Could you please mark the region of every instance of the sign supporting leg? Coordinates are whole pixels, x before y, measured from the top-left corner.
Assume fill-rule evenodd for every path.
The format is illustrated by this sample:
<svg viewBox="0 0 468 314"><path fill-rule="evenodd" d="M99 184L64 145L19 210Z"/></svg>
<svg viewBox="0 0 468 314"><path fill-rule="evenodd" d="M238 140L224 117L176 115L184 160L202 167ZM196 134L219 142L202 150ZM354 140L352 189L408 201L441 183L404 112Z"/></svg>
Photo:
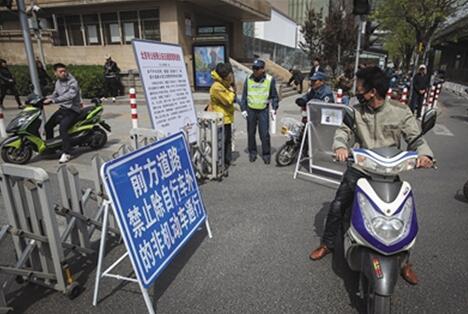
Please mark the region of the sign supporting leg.
<svg viewBox="0 0 468 314"><path fill-rule="evenodd" d="M100 248L99 251L97 269L96 275L95 288L93 298L93 306L97 306L97 301L100 281L102 272L102 265L103 259L105 252L105 246L107 234L108 223L108 219L110 203L109 201L105 200L102 206L104 207L103 220L103 224L101 234Z"/></svg>

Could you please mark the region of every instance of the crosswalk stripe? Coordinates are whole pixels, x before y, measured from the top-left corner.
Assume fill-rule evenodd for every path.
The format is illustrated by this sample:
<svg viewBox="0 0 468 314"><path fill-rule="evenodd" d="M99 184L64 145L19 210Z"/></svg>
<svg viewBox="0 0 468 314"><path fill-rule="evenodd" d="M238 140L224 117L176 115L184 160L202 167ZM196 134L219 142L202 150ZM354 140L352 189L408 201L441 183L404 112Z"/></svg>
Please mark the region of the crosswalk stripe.
<svg viewBox="0 0 468 314"><path fill-rule="evenodd" d="M434 127L433 131L436 135L449 136L454 136L454 134L444 125L440 124L436 124Z"/></svg>

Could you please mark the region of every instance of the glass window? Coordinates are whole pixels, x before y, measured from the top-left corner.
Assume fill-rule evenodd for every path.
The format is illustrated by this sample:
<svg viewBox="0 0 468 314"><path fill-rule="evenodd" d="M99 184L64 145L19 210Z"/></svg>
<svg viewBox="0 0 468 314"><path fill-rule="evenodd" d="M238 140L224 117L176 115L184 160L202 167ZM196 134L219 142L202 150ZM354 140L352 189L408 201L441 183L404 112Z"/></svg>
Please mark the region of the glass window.
<svg viewBox="0 0 468 314"><path fill-rule="evenodd" d="M123 42L126 43L130 43L132 39L140 37L138 23L138 13L135 11L123 11L125 12L120 12L120 16L122 29Z"/></svg>
<svg viewBox="0 0 468 314"><path fill-rule="evenodd" d="M53 41L54 45L59 46L67 46L66 31L66 30L63 17L58 17L57 20L57 24L58 28L57 32L54 32L53 39ZM52 23L53 25L53 20Z"/></svg>
<svg viewBox="0 0 468 314"><path fill-rule="evenodd" d="M117 13L104 13L106 14L101 14L102 26L103 24L104 40L105 44L120 44L121 42L119 25L117 15Z"/></svg>
<svg viewBox="0 0 468 314"><path fill-rule="evenodd" d="M100 28L99 19L97 14L93 14L95 15L84 15L83 18L83 22L85 30L87 45L100 45L101 43L101 39Z"/></svg>
<svg viewBox="0 0 468 314"><path fill-rule="evenodd" d="M144 39L157 40L161 40L160 31L159 10L145 10L140 12L140 16L142 31L142 36Z"/></svg>
<svg viewBox="0 0 468 314"><path fill-rule="evenodd" d="M82 32L80 16L78 15L76 16L67 16L64 18L65 20L67 30L70 42L70 46L71 45L83 46L84 45Z"/></svg>

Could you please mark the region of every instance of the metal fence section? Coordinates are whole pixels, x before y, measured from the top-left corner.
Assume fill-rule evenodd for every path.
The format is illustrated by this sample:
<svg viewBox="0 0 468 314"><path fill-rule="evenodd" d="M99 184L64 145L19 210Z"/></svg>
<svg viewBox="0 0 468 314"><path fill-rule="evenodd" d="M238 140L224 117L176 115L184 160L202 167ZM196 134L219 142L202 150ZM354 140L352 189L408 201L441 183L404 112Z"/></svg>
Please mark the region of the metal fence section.
<svg viewBox="0 0 468 314"><path fill-rule="evenodd" d="M11 276L0 285L0 312L11 310L6 294L14 279L19 282L25 281L52 289L63 293L71 298L75 297L80 293L80 288L74 277L68 262L78 254L83 255L89 255L95 253L91 245L93 235L96 230L102 230L102 219L105 202L105 197L103 193L90 188L84 189L80 187L79 173L73 166L63 165L58 170L58 187L53 187L48 175L43 169L25 166L8 164L1 164L0 169L0 187L4 201L8 224L0 227L0 242L5 241L7 237L11 236L16 255L16 262L12 265L0 265L0 272ZM97 209L94 217L90 217L83 211L90 200L97 202ZM60 191L60 204L53 204L52 197L52 190ZM120 235L119 231L111 225L108 230L111 235ZM59 227L59 216L64 217L66 221L65 225Z"/></svg>
<svg viewBox="0 0 468 314"><path fill-rule="evenodd" d="M310 101L307 105L307 120L299 154L294 173L294 179L299 175L304 177L335 185L339 185L340 181L339 179L343 173L345 166L346 165L334 162L334 154L332 147L335 131L342 124L343 110L346 105L335 103L329 103L318 101Z"/></svg>
<svg viewBox="0 0 468 314"><path fill-rule="evenodd" d="M198 144L192 147L192 160L198 179L221 180L226 173L224 158L224 130L223 115L216 112L198 112L199 137Z"/></svg>

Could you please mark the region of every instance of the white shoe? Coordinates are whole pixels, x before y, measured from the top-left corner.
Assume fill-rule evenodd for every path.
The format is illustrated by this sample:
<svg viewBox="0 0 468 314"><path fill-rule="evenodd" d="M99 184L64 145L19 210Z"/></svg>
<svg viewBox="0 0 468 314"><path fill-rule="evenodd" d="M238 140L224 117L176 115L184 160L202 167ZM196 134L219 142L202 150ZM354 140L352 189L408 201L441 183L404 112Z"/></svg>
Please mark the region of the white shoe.
<svg viewBox="0 0 468 314"><path fill-rule="evenodd" d="M69 161L70 161L71 157L71 155L63 153L61 156L60 160L59 158L59 163L65 163Z"/></svg>
<svg viewBox="0 0 468 314"><path fill-rule="evenodd" d="M114 96L112 99L113 104L114 103L116 102L116 98Z"/></svg>

